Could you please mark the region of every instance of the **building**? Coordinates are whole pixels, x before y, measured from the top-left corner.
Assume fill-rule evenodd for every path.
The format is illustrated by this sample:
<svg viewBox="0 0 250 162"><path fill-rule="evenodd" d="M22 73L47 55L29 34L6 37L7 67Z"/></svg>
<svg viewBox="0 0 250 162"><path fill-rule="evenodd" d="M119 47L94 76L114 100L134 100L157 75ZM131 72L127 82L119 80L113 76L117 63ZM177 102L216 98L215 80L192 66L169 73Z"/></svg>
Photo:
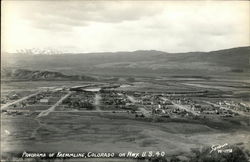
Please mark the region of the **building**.
<svg viewBox="0 0 250 162"><path fill-rule="evenodd" d="M42 99L40 99L40 103L47 104L48 104L49 100L50 99L44 98Z"/></svg>

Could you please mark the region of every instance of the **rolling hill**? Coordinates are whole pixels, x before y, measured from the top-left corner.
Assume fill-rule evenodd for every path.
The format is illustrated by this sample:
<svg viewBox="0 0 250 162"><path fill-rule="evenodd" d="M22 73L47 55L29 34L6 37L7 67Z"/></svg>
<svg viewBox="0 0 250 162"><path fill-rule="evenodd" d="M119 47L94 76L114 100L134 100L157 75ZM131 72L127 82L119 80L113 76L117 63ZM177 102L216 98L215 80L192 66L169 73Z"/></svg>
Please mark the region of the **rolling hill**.
<svg viewBox="0 0 250 162"><path fill-rule="evenodd" d="M66 75L105 75L109 76L122 75L142 76L155 75L183 75L181 74L190 75L219 75L223 74L228 75L250 75L250 47L240 47L236 48L207 52L170 53L160 51L150 50L149 51L141 50L130 52L116 52L94 53L63 54L57 55L34 55L28 54L8 53L2 54L2 65L4 68L21 69L48 71L54 71L63 73Z"/></svg>
<svg viewBox="0 0 250 162"><path fill-rule="evenodd" d="M18 80L48 80L46 81L53 80L68 80L91 81L95 81L96 79L92 77L86 76L82 76L76 75L72 76L68 75L65 75L59 72L45 71L34 71L22 69L16 69L12 70L4 68L2 69L1 70L1 77L5 79Z"/></svg>

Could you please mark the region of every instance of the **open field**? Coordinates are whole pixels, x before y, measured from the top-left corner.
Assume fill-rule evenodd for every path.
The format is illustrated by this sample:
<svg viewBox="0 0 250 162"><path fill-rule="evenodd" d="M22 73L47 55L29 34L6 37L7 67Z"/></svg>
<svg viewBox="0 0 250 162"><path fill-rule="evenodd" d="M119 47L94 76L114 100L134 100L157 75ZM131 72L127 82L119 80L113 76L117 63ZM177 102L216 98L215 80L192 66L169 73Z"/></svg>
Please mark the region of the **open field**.
<svg viewBox="0 0 250 162"><path fill-rule="evenodd" d="M2 118L3 130L7 130L11 133L8 135L4 134L3 138L3 150L8 151L20 151L24 150L31 151L44 151L44 147L48 151L103 151L107 152L121 151L152 150L156 151L163 150L170 154L188 152L190 148L200 147L205 144L209 146L210 145L220 143L238 143L242 142L249 148L249 134L249 130L242 126L236 132L236 129L220 130L220 128L216 129L197 123L187 123L175 122L159 123L139 121L132 119L126 114L113 114L85 113L80 112L70 113L61 113L51 112L48 116L42 117L41 122L43 125L38 131L37 135L33 140L31 137L32 133L39 125L35 120L33 114L29 117L15 116L17 117L10 117L3 115ZM72 147L65 147L68 145Z"/></svg>

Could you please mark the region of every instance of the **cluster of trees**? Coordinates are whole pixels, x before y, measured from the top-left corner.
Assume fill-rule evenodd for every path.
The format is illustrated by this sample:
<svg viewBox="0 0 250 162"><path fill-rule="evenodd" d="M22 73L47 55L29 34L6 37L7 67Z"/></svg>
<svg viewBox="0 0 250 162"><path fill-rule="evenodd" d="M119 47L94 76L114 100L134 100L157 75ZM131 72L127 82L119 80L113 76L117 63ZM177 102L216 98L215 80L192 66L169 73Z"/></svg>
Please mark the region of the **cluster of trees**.
<svg viewBox="0 0 250 162"><path fill-rule="evenodd" d="M64 99L63 104L67 104L69 107L78 108L76 109L87 108L85 109L90 110L94 109L94 105L91 103L87 101L76 100L72 100L68 99L69 100L65 100Z"/></svg>

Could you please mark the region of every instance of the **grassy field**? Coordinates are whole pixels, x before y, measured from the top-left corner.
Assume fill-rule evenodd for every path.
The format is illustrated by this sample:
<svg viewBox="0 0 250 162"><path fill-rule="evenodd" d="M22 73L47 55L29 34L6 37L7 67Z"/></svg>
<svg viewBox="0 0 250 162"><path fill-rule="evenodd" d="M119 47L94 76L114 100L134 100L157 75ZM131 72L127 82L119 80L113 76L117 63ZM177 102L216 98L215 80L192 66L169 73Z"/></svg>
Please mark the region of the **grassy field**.
<svg viewBox="0 0 250 162"><path fill-rule="evenodd" d="M115 114L83 113L78 112L74 113L58 113L54 112L49 115L42 118L41 121L42 126L34 120L35 114L28 117L16 116L14 117L2 116L2 130L8 130L9 134L4 133L2 137L2 150L6 152L22 152L23 150L36 152L43 151L54 152L54 151L77 152L89 151L104 152L151 151L160 151L164 150L168 155L188 155L191 148L199 148L203 146L211 146L214 144L222 144L227 143L231 144L242 143L246 148L250 149L250 142L249 128L247 128L240 126L236 129L232 127L225 130L212 128L206 125L197 123L167 122L158 123L152 122L139 121L132 119L128 116ZM30 138L37 127L40 127L35 138Z"/></svg>

